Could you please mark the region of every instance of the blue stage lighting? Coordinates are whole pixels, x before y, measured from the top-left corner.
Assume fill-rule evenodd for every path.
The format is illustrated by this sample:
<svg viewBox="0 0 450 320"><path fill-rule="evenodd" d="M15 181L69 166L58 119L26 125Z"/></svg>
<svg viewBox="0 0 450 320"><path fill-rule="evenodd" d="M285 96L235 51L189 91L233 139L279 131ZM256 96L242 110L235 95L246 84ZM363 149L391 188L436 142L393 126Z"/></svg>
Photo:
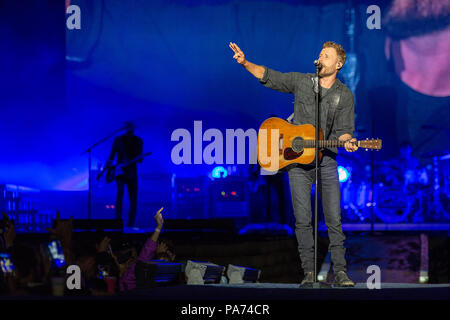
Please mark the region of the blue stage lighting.
<svg viewBox="0 0 450 320"><path fill-rule="evenodd" d="M228 173L226 169L222 166L216 166L212 171L212 177L215 178L223 178L227 177Z"/></svg>
<svg viewBox="0 0 450 320"><path fill-rule="evenodd" d="M350 174L348 170L345 167L339 166L338 167L339 181L341 182L345 182L350 178Z"/></svg>

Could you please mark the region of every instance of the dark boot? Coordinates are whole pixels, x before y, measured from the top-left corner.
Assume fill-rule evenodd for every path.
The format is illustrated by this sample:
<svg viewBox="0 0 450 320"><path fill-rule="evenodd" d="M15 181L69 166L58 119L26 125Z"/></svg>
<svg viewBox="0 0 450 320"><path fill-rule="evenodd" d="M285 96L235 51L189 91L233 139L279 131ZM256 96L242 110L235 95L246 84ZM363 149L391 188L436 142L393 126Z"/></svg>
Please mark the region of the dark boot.
<svg viewBox="0 0 450 320"><path fill-rule="evenodd" d="M355 284L347 275L344 271L339 271L335 276L334 282L333 285L335 287L354 287L355 285Z"/></svg>
<svg viewBox="0 0 450 320"><path fill-rule="evenodd" d="M313 272L307 272L306 271L305 276L300 285L300 287L311 287L313 285L314 281L314 277Z"/></svg>

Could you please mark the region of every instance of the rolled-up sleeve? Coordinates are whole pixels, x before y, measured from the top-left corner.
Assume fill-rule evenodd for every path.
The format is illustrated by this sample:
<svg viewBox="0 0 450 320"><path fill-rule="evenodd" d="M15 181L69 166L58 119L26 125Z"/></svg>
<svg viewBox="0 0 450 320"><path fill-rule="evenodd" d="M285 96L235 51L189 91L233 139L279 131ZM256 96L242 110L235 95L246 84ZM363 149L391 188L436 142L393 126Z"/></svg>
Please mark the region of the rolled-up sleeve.
<svg viewBox="0 0 450 320"><path fill-rule="evenodd" d="M264 66L265 70L263 77L259 79L260 83L267 87L283 93L292 93L295 91L295 87L298 81L296 81L297 73L295 72L282 73L278 71L273 70Z"/></svg>
<svg viewBox="0 0 450 320"><path fill-rule="evenodd" d="M136 262L134 262L125 272L120 279L119 283L121 291L134 289L136 287L136 283L135 270ZM155 255L158 244L149 238L144 245L137 259L139 261L145 262L151 260Z"/></svg>
<svg viewBox="0 0 450 320"><path fill-rule="evenodd" d="M149 238L144 245L137 259L137 260L144 261L144 262L152 259L154 256L158 245L156 241L155 243L151 238Z"/></svg>
<svg viewBox="0 0 450 320"><path fill-rule="evenodd" d="M336 134L338 138L344 134L349 134L353 137L355 123L354 122L354 98L352 92L349 90L343 93L342 98L336 111Z"/></svg>

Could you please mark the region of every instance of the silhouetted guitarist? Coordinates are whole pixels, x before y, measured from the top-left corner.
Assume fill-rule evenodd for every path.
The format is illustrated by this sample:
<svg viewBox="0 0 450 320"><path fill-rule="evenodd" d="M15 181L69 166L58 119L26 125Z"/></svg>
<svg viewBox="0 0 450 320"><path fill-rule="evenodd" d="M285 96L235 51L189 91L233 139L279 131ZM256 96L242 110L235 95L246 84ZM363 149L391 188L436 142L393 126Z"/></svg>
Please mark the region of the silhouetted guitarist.
<svg viewBox="0 0 450 320"><path fill-rule="evenodd" d="M128 227L133 227L135 222L137 207L138 181L137 176L137 163L133 161L133 163L123 168L124 174L116 178L117 192L115 210L116 210L116 219L122 218L122 209L124 189L125 185L127 186L130 206L128 222ZM117 164L125 163L141 155L143 151L143 140L134 134L135 126L133 122L129 121L125 123L126 133L115 138L108 160L106 167L110 167L117 154Z"/></svg>

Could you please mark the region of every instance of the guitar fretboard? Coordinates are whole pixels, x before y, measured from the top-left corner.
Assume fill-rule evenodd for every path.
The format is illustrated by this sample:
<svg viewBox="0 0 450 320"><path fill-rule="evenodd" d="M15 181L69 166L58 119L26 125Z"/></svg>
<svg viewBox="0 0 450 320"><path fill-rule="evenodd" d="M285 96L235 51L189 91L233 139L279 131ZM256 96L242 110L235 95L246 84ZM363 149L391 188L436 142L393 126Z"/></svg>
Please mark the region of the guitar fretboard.
<svg viewBox="0 0 450 320"><path fill-rule="evenodd" d="M340 147L344 147L345 143L345 141L335 140L319 140L319 148L327 148ZM304 140L304 147L307 148L315 148L317 140ZM358 140L356 144L359 146L359 142Z"/></svg>

